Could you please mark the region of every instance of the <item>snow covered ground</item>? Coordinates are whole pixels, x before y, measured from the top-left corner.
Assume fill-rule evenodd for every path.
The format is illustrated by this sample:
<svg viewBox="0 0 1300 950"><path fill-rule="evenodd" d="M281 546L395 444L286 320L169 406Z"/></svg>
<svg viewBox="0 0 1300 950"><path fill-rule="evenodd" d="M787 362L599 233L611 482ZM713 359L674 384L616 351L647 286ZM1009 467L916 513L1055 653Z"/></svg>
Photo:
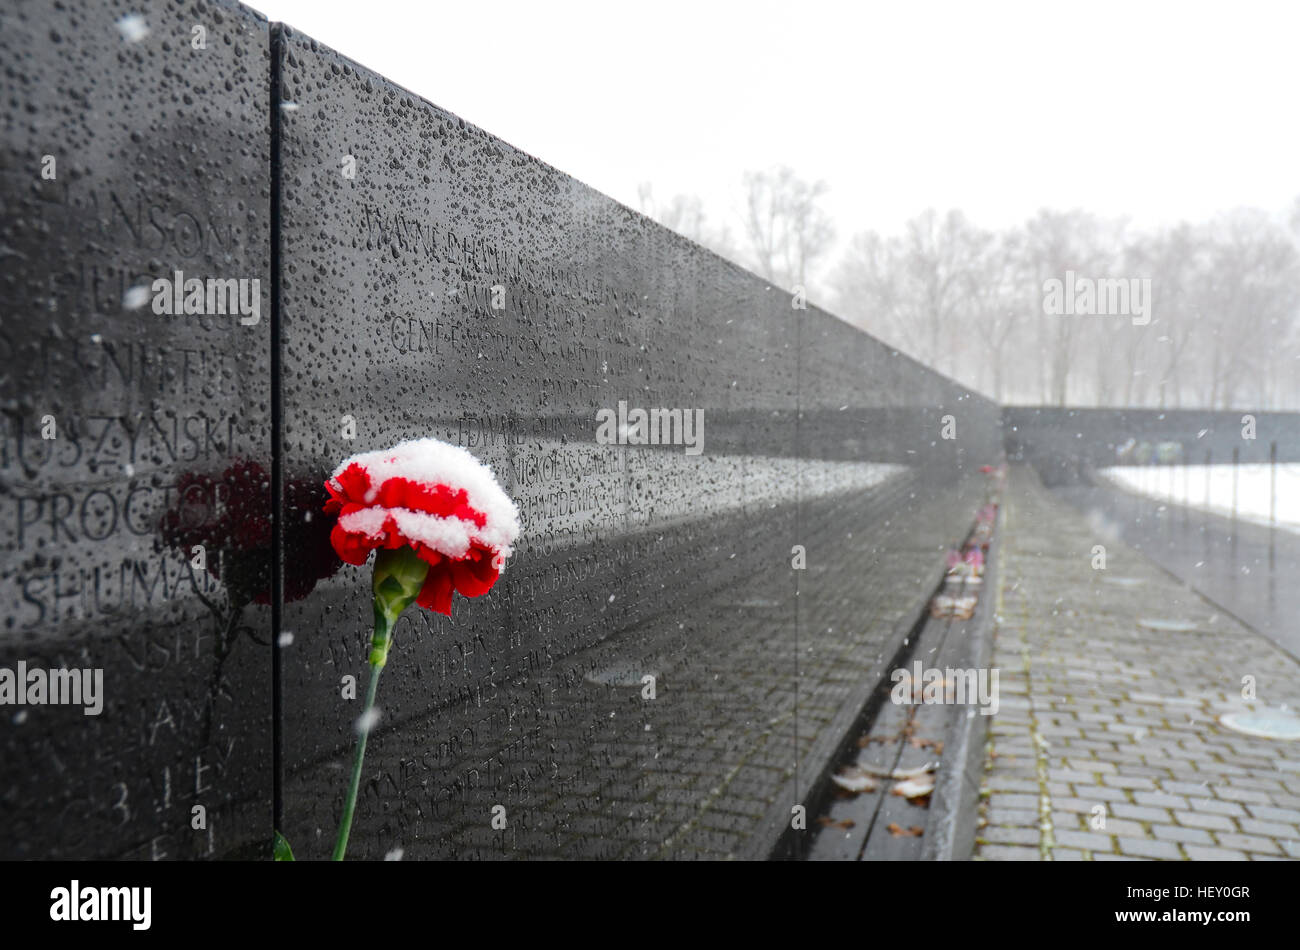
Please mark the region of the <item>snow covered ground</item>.
<svg viewBox="0 0 1300 950"><path fill-rule="evenodd" d="M1233 510L1234 486L1234 467L1230 465L1148 465L1103 469L1100 474L1115 484L1135 492L1174 504L1187 504L1192 507L1230 516ZM1270 517L1271 473L1268 464L1242 464L1236 467L1236 492L1237 514L1240 519L1268 525ZM1278 527L1300 533L1300 464L1289 463L1276 465L1276 515Z"/></svg>

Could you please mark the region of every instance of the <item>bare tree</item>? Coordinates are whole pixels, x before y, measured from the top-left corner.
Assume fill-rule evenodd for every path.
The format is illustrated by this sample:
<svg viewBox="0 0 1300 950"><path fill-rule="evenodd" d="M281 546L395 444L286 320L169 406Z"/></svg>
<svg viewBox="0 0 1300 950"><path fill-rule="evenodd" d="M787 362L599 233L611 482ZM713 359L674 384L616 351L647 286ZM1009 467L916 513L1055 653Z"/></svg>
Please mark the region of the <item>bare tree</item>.
<svg viewBox="0 0 1300 950"><path fill-rule="evenodd" d="M984 285L989 279L988 257L996 236L973 227L960 212L951 211L940 217L934 210L928 210L907 222L903 237L886 240L870 231L856 236L850 244L849 253L836 272L834 283L840 313L904 351L945 372L969 378L978 374L978 365L961 367L960 351L976 349L970 342L983 331L979 322L990 305Z"/></svg>
<svg viewBox="0 0 1300 950"><path fill-rule="evenodd" d="M743 176L746 195L745 232L755 268L766 279L789 290L797 286L807 288L818 263L830 248L835 236L829 216L817 203L828 191L824 182L809 183L799 178L790 168L783 166L770 171L748 172Z"/></svg>
<svg viewBox="0 0 1300 950"><path fill-rule="evenodd" d="M1024 235L1018 231L1009 231L986 243L983 253L976 260L977 279L971 281L971 297L972 313L976 323L973 333L979 344L979 356L982 374L990 377L987 387L983 387L999 404L1005 400L1008 390L1008 377L1014 372L1010 362L1012 344L1023 331L1027 316L1033 313L1038 295L1029 291L1032 287L1024 257Z"/></svg>
<svg viewBox="0 0 1300 950"><path fill-rule="evenodd" d="M1036 275L1036 283L1040 290L1048 279L1065 280L1068 271L1094 279L1110 276L1114 270L1114 256L1123 224L1102 222L1093 216L1080 211L1060 212L1043 210L1026 225L1026 254ZM1040 378L1043 402L1063 406L1069 403L1071 374L1075 366L1075 345L1083 324L1080 315L1050 315L1043 312L1040 294L1039 333Z"/></svg>
<svg viewBox="0 0 1300 950"><path fill-rule="evenodd" d="M1023 227L995 233L976 228L958 211L920 213L894 238L867 231L853 237L829 281L839 313L893 346L1002 402L1223 408L1300 406L1300 197L1281 218L1245 208L1201 225L1186 224L1142 234L1129 234L1125 222L1101 219L1081 211L1041 211ZM803 182L787 167L745 174L744 245L749 264L779 287L809 286L834 234L820 205L826 185ZM1065 280L1067 271L1091 281L1150 279L1150 322L1133 321L1133 313L1045 314L1045 280ZM728 230L711 224L699 197L680 195L660 204L647 184L639 192L642 210L662 223L727 257L739 253Z"/></svg>
<svg viewBox="0 0 1300 950"><path fill-rule="evenodd" d="M703 201L699 196L678 194L662 204L656 200L652 184L644 181L638 187L639 210L659 223L730 260L736 260L739 256L731 231L725 226L714 226L707 215Z"/></svg>

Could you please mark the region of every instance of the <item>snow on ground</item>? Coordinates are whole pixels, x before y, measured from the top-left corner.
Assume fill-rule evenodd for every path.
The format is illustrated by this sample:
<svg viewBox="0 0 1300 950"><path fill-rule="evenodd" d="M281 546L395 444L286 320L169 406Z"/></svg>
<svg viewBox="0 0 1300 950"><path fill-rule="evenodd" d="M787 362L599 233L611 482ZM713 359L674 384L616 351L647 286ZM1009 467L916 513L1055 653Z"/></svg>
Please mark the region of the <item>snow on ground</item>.
<svg viewBox="0 0 1300 950"><path fill-rule="evenodd" d="M1234 488L1234 467L1230 465L1145 465L1103 469L1100 474L1120 487L1173 504L1187 504L1194 508L1231 516L1233 510ZM1270 520L1270 498L1272 491L1272 478L1269 464L1242 464L1236 467L1235 490L1238 518L1266 525ZM1279 527L1300 533L1300 464L1289 463L1276 465L1276 519Z"/></svg>

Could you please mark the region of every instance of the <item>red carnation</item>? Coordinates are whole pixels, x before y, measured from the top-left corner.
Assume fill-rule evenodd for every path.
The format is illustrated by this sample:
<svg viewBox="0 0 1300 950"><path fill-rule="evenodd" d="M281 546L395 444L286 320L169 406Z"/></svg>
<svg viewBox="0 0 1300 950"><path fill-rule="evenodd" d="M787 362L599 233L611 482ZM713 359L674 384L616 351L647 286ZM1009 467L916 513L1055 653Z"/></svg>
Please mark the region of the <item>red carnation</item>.
<svg viewBox="0 0 1300 950"><path fill-rule="evenodd" d="M372 724L379 672L386 663L394 627L401 614L412 602L450 616L454 589L467 597L478 597L492 588L519 532L518 511L488 468L463 449L432 439L404 442L390 449L360 454L344 461L324 484L330 496L323 510L338 517L329 538L340 558L354 565L364 565L372 550L377 551L372 582L375 623L369 658L371 672L364 712L358 722L358 743L333 859L344 857L356 800L367 737Z"/></svg>

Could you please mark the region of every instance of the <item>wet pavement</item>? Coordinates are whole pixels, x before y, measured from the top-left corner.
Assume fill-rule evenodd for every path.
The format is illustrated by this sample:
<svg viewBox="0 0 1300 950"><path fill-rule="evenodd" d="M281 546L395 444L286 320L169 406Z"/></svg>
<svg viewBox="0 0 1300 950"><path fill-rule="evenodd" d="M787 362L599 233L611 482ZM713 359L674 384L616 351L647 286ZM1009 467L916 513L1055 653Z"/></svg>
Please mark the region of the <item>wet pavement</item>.
<svg viewBox="0 0 1300 950"><path fill-rule="evenodd" d="M990 725L976 859L1083 860L1300 859L1300 741L1260 738L1231 730L1220 718L1235 713L1300 706L1300 663L1226 610L1190 589L1146 554L1106 533L1099 518L1090 519L1044 487L1030 469L1014 468L1004 500L1005 525L999 555L993 662L1000 669L1001 703ZM1174 521L1165 521L1166 534L1152 530L1150 509L1143 516L1143 543L1149 555L1171 550L1193 559L1189 537L1202 541L1191 513L1181 546ZM1237 591L1235 614L1249 616L1240 598L1262 581L1254 570L1234 580L1220 567L1222 591ZM1254 616L1276 616L1296 586L1275 580L1275 606ZM1259 558L1259 539L1243 529L1236 540L1239 555ZM1105 545L1106 568L1095 568L1098 544Z"/></svg>
<svg viewBox="0 0 1300 950"><path fill-rule="evenodd" d="M1294 657L1300 657L1300 533L1191 509L1100 484L1093 486L1067 486L1053 491L1087 514L1102 533L1112 533L1275 642Z"/></svg>

